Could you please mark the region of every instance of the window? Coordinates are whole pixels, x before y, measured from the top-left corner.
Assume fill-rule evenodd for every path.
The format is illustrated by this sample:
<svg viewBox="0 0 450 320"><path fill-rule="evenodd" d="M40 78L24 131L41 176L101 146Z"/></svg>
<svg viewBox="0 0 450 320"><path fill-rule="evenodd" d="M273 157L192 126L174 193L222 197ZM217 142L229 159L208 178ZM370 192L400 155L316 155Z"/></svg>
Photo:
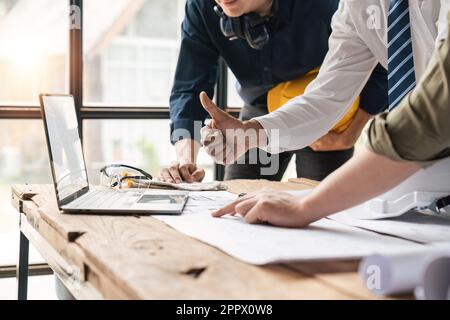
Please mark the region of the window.
<svg viewBox="0 0 450 320"><path fill-rule="evenodd" d="M5 105L38 105L38 94L44 92L61 93L67 92L68 79L67 75L68 29L68 7L66 1L42 0L0 0L0 104Z"/></svg>
<svg viewBox="0 0 450 320"><path fill-rule="evenodd" d="M244 106L244 102L240 96L239 95L236 88L237 80L236 78L230 69L228 69L228 107L231 108L241 108Z"/></svg>
<svg viewBox="0 0 450 320"><path fill-rule="evenodd" d="M51 175L49 162L43 130L42 122L37 120L0 120L0 228L0 265L14 265L16 262L17 251L18 221L18 214L11 204L11 184L36 183L51 183ZM30 257L32 262L41 261L38 255L34 254Z"/></svg>
<svg viewBox="0 0 450 320"><path fill-rule="evenodd" d="M169 97L178 56L180 37L180 25L184 15L184 0L0 0L0 249L0 266L15 264L18 248L18 214L10 203L11 185L17 183L52 183L47 150L38 105L38 93L70 93L75 96L82 130L84 149L91 183L97 183L98 169L104 164L122 162L136 165L155 173L176 158L169 139ZM69 30L70 5L78 5L83 16L82 30ZM218 171L209 157L201 151L198 162L207 171L206 180L212 180ZM40 262L42 258L32 250L30 257L30 263ZM222 97L226 92L226 83L217 89ZM83 38L83 55L75 50L81 43ZM84 68L78 68L82 59ZM69 69L76 64L77 69Z"/></svg>
<svg viewBox="0 0 450 320"><path fill-rule="evenodd" d="M168 106L170 92L178 56L180 39L180 26L184 13L184 0L163 1L159 0L133 1L113 0L96 1L85 1L84 18L85 29L84 36L84 59L85 71L84 75L85 104L90 105L129 106Z"/></svg>

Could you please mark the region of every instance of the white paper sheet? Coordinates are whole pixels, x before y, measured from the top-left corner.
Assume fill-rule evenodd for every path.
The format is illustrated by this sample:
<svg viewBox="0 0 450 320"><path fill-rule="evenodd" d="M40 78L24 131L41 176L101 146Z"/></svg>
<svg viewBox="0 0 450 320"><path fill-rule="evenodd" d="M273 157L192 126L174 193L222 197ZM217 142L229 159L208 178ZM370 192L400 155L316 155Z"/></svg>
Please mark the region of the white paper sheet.
<svg viewBox="0 0 450 320"><path fill-rule="evenodd" d="M209 192L190 192L188 201L183 212L183 216L192 214L209 213L222 207L237 198L237 195L231 193L226 191L213 191Z"/></svg>
<svg viewBox="0 0 450 320"><path fill-rule="evenodd" d="M236 196L227 192L192 192L183 216L155 216L177 230L218 248L230 255L245 262L258 265L290 261L301 261L334 260L366 257L361 264L359 272L366 286L376 294L393 294L411 292L415 289L417 299L450 299L450 244L443 242L434 243L435 240L446 240L448 232L446 220L442 229L436 228L434 219L428 222L429 217L420 215L412 217L405 216L406 221L361 221L365 223L381 223L376 228L379 232L401 234L406 238L419 239L425 242L432 240L433 245L423 245L404 240L382 235L327 219L316 222L306 229L290 229L261 225L248 225L240 217L211 218L210 213L233 200ZM309 191L289 192L301 197ZM380 279L374 278L376 270L372 266L378 267ZM343 220L349 219L344 216Z"/></svg>
<svg viewBox="0 0 450 320"><path fill-rule="evenodd" d="M349 259L363 257L374 253L387 254L401 253L416 250L425 246L408 241L380 235L364 230L344 225L340 223L326 219L316 222L304 229L293 229L281 228L265 225L250 225L246 223L239 217L212 218L210 214L212 210L219 208L237 197L227 192L192 192L183 215L179 216L154 216L177 230L194 238L198 239L218 248L230 255L245 262L258 265L286 261L303 261Z"/></svg>
<svg viewBox="0 0 450 320"><path fill-rule="evenodd" d="M215 182L204 182L182 183L172 183L160 181L143 179L130 179L133 184L132 185L133 188L156 188L154 189L167 188L188 191L214 191L227 190L227 186L221 182L213 181ZM125 180L122 185L127 185L129 181Z"/></svg>
<svg viewBox="0 0 450 320"><path fill-rule="evenodd" d="M381 233L395 236L410 240L428 244L448 242L450 247L450 220L422 214L415 212L410 212L395 218L379 220L371 220L355 219L348 212L344 211L344 212L333 215L330 218L334 220L345 224L349 226L359 227Z"/></svg>

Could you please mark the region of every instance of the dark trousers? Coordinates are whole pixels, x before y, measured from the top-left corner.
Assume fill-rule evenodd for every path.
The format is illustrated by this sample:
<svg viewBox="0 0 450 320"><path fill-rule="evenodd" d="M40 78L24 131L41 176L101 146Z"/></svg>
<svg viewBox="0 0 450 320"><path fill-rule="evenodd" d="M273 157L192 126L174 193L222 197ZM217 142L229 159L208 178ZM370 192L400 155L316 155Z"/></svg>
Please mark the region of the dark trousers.
<svg viewBox="0 0 450 320"><path fill-rule="evenodd" d="M353 156L354 148L340 151L322 152L315 152L309 147L304 149L282 153L278 155L269 155L260 150L256 151L254 150L249 152L256 152L262 156L256 157L257 161L249 162L249 153L245 157L245 164L236 164L228 165L225 170L225 180L242 179L265 179L275 181L281 180L294 154L296 157L296 169L298 178L305 178L320 181L341 166ZM240 116L240 120L247 120L267 113L267 108L261 107L245 106L242 110ZM269 174L265 173L263 169L272 166L276 168L275 173L272 169ZM262 164L267 162L268 157L273 159L271 164ZM265 160L259 162L259 158ZM278 159L273 158L278 156Z"/></svg>
<svg viewBox="0 0 450 320"><path fill-rule="evenodd" d="M236 164L228 165L225 170L225 180L242 179L265 179L275 181L281 180L293 155L296 155L296 169L298 178L306 178L318 181L322 180L341 166L353 156L354 148L348 150L327 152L316 152L309 148L306 148L301 150L286 152L279 154L277 161L274 160L274 155L269 156L272 162L270 165L258 163L254 164L248 164L249 154L246 155L246 164ZM274 162L278 161L276 172L272 174L264 174L261 170L273 165ZM269 155L265 154L264 159Z"/></svg>

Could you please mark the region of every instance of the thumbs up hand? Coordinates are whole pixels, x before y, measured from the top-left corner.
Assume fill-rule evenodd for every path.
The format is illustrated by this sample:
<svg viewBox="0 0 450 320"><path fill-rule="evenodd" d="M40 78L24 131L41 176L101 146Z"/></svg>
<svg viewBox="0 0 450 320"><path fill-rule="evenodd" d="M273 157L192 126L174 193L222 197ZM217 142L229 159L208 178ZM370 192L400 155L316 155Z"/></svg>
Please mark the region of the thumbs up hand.
<svg viewBox="0 0 450 320"><path fill-rule="evenodd" d="M223 164L230 164L236 162L237 159L245 154L249 149L259 147L261 141L267 141L263 128L257 121L253 120L243 122L233 117L226 112L216 106L213 101L209 98L205 92L200 93L200 100L203 107L208 112L212 119L211 123L201 129L201 142L208 154L214 159L216 163Z"/></svg>

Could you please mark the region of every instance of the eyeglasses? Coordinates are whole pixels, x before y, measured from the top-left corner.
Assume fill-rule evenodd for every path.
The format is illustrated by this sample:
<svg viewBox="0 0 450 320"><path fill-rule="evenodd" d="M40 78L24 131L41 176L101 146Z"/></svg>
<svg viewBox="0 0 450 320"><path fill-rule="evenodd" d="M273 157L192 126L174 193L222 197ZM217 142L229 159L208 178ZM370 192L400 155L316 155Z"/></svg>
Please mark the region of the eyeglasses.
<svg viewBox="0 0 450 320"><path fill-rule="evenodd" d="M108 165L100 169L100 184L112 188L121 188L125 184L129 187L133 186L136 181L139 182L139 180L151 180L154 178L150 174L143 170L139 168L127 165L119 164L111 164L113 165Z"/></svg>

